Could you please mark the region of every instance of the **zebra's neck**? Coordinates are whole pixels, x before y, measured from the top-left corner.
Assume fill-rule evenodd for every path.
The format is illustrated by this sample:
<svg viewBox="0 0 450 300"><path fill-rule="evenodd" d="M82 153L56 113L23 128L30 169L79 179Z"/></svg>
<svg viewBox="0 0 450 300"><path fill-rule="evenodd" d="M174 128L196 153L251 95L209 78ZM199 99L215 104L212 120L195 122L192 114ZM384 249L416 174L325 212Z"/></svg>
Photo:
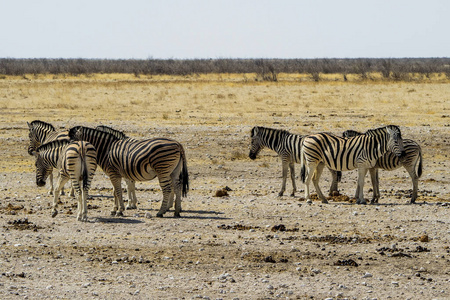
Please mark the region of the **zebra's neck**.
<svg viewBox="0 0 450 300"><path fill-rule="evenodd" d="M90 128L83 128L83 132L81 140L87 141L95 147L97 151L97 162L100 167L104 170L109 165L108 158L109 152L111 148L111 145L117 141L119 141L117 137L109 133L97 130Z"/></svg>
<svg viewBox="0 0 450 300"><path fill-rule="evenodd" d="M293 135L287 131L283 130L270 129L266 129L263 133L261 137L264 146L278 153L283 150L285 144L284 141L289 137Z"/></svg>
<svg viewBox="0 0 450 300"><path fill-rule="evenodd" d="M372 155L375 157L380 157L386 153L388 149L387 146L389 138L389 133L388 133L386 128L384 127L382 128L375 129L371 130L368 130L365 134L370 141L373 143L371 148L372 150Z"/></svg>
<svg viewBox="0 0 450 300"><path fill-rule="evenodd" d="M65 145L60 145L60 146L45 150L41 152L40 153L43 159L45 167L47 168L51 167L54 168L58 168L59 161L61 156L61 153L66 149L67 145L68 144L63 144Z"/></svg>

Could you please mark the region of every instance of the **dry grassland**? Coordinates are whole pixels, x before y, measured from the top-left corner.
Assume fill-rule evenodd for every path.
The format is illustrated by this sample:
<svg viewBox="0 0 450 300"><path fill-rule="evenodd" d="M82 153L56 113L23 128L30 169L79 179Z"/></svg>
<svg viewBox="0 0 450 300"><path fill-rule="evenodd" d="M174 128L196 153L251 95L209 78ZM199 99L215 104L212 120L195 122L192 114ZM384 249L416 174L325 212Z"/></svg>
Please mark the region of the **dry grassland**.
<svg viewBox="0 0 450 300"><path fill-rule="evenodd" d="M188 77L112 75L6 78L0 80L0 151L2 158L0 168L0 298L74 298L104 299L199 298L211 299L330 298L431 298L442 299L450 297L450 184L449 165L450 141L450 83L442 79L412 82L358 81L354 80L313 82L299 76L279 75L279 82L255 82L252 75L226 74ZM59 215L52 220L50 210L51 197L35 185L33 159L27 155L28 131L26 123L36 119L50 122L60 129L77 125L94 126L101 124L113 126L136 138L159 136L174 138L186 147L192 189L183 201L182 219L174 219L172 210L162 219L154 218L162 197L157 181L137 183L138 211L125 211L125 218L111 218L108 214L112 206L111 185L100 169L94 177L87 223L76 222L74 201L63 195ZM390 124L400 125L404 138L414 139L423 147L424 173L419 182L419 205L405 205L412 186L405 169L380 173L382 199L379 205L361 206L344 202L306 205L298 191L297 197L276 197L281 183L281 166L274 152L265 149L255 162L248 159L249 132L254 125L286 129L294 133L303 134L325 131L339 134L348 128L361 131ZM342 194L353 196L356 185L356 172L346 172L340 187ZM232 189L228 197L214 198L215 191L226 186ZM329 188L330 176L326 171L321 180L323 190ZM370 180L366 178L365 195L369 199ZM426 235L430 241L422 243L419 238ZM292 190L289 180L286 195ZM298 188L304 188L297 178Z"/></svg>

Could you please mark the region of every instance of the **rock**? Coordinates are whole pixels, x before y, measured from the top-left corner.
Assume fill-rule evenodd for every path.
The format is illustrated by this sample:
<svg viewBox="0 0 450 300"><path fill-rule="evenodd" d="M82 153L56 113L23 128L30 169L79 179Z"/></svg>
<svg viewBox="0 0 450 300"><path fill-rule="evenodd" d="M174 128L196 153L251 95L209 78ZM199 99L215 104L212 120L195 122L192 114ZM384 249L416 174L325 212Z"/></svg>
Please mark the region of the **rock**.
<svg viewBox="0 0 450 300"><path fill-rule="evenodd" d="M425 235L420 236L419 239L420 242L429 242L429 238L428 235L425 234Z"/></svg>
<svg viewBox="0 0 450 300"><path fill-rule="evenodd" d="M374 276L370 273L366 272L362 277L363 278L369 278Z"/></svg>

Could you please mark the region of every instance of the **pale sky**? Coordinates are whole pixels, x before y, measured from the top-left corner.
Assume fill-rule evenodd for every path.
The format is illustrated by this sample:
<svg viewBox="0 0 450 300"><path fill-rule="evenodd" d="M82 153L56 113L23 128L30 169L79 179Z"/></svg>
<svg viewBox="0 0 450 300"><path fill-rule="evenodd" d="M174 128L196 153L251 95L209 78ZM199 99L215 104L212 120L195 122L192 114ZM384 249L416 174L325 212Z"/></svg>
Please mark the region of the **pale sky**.
<svg viewBox="0 0 450 300"><path fill-rule="evenodd" d="M132 0L120 1L108 0L0 0L0 58L63 58L156 59L229 58L348 58L367 57L371 58L424 57L450 57L450 0L444 0L310 0L306 1L260 0L162 0L158 1Z"/></svg>

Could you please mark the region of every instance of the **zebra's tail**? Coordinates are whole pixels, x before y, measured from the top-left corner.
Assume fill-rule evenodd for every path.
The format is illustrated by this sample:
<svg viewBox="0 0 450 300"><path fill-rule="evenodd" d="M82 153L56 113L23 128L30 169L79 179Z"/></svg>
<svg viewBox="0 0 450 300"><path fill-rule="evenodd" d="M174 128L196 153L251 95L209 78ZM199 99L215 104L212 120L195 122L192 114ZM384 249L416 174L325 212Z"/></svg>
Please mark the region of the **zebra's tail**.
<svg viewBox="0 0 450 300"><path fill-rule="evenodd" d="M422 174L422 166L423 168L422 155L420 148L419 151L419 163L417 171L417 175L419 179L420 178Z"/></svg>
<svg viewBox="0 0 450 300"><path fill-rule="evenodd" d="M187 161L185 153L183 146L179 145L181 146L181 156L183 163L182 170L180 174L180 180L182 183L182 196L185 197L186 197L189 189L189 176L187 166Z"/></svg>
<svg viewBox="0 0 450 300"><path fill-rule="evenodd" d="M82 190L88 190L89 188L88 172L88 167L85 159L82 159L81 167L82 169L82 179L83 183Z"/></svg>

